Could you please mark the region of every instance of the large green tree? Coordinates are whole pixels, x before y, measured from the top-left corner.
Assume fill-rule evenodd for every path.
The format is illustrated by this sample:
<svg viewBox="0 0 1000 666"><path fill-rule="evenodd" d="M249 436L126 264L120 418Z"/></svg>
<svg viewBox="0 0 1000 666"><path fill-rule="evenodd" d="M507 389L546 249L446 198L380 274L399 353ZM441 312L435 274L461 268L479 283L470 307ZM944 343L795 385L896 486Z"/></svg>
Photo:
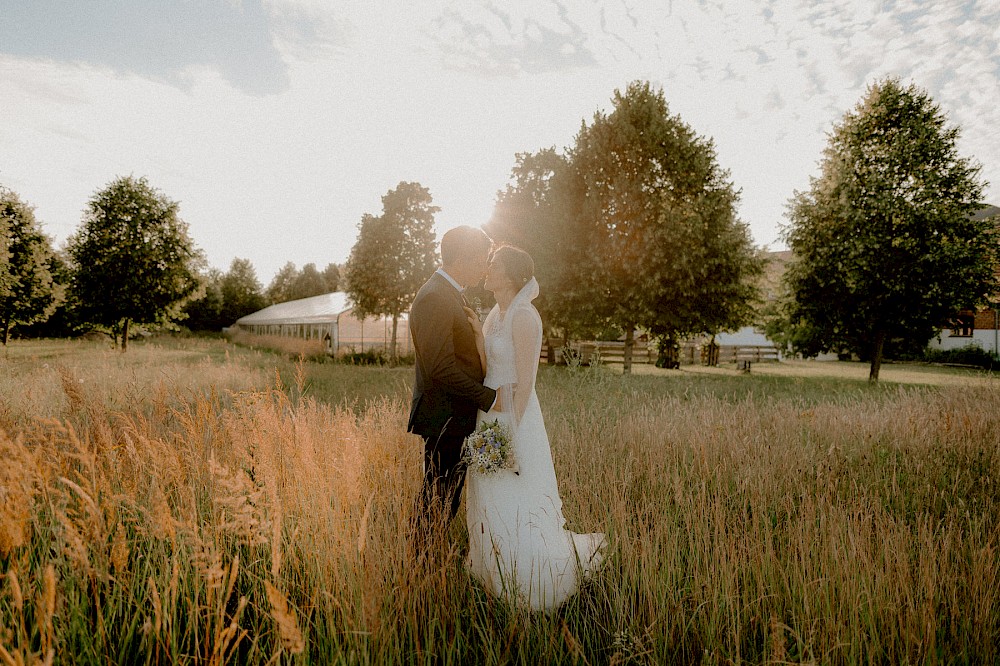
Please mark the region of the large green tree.
<svg viewBox="0 0 1000 666"><path fill-rule="evenodd" d="M734 213L738 197L726 171L719 167L712 141L699 135L677 115L671 115L662 92L645 82L634 82L623 92L614 92L612 113L597 112L591 123L582 127L569 154L572 174L563 182L570 202L561 206L575 232L567 235L576 245L566 248L572 265L573 307L626 331L625 372L630 370L634 331L639 327L664 338L733 329L750 322L757 297L757 280L763 264L746 227Z"/></svg>
<svg viewBox="0 0 1000 666"><path fill-rule="evenodd" d="M580 241L568 235L573 231L570 224L571 217L564 212L566 188L560 182L570 177L570 167L566 157L551 147L534 153L518 153L508 184L498 194L493 214L485 229L495 242L515 245L525 250L534 258L535 275L541 292L535 302L545 324L545 336L547 340L560 330L565 338L574 327L579 330L582 319L568 297L572 292L573 285L572 274L573 265L568 249ZM551 352L554 346L550 343L548 347Z"/></svg>
<svg viewBox="0 0 1000 666"><path fill-rule="evenodd" d="M820 165L820 175L812 179L809 191L796 192L789 206L785 237L796 258L784 275L788 298L784 311L798 351L808 355L831 350L852 350L871 360L869 381L877 382L886 340L915 341L924 345L958 309L980 305L996 287L998 240L994 224L972 215L980 206L983 189L977 164L957 152L958 128L949 125L945 114L925 91L892 78L872 84L858 104L833 128Z"/></svg>
<svg viewBox="0 0 1000 666"><path fill-rule="evenodd" d="M340 290L341 284L341 276L340 267L334 263L329 263L322 272L322 276L325 282L327 293Z"/></svg>
<svg viewBox="0 0 1000 666"><path fill-rule="evenodd" d="M276 274L268 286L265 293L267 301L272 304L305 298L338 291L341 287L340 267L333 263L328 264L323 271L319 271L314 263L306 264L300 271L293 262L287 262Z"/></svg>
<svg viewBox="0 0 1000 666"><path fill-rule="evenodd" d="M294 299L306 298L323 294L336 290L328 287L325 275L318 270L315 263L306 263L298 273L292 285L292 292Z"/></svg>
<svg viewBox="0 0 1000 666"><path fill-rule="evenodd" d="M391 358L396 359L398 319L408 308L420 287L434 271L438 261L434 229L434 214L440 209L433 204L429 190L416 182L400 182L398 186L382 197L383 210L380 216L365 214L359 226L359 234L345 268L346 291L354 304L355 312L360 316L389 316L393 323L390 351Z"/></svg>
<svg viewBox="0 0 1000 666"><path fill-rule="evenodd" d="M223 319L223 305L222 284L223 272L216 268L199 270L200 286L183 308L186 318L183 323L192 331L218 331L231 322Z"/></svg>
<svg viewBox="0 0 1000 666"><path fill-rule="evenodd" d="M8 294L13 281L13 277L10 271L10 253L9 248L11 241L11 226L9 221L6 216L0 216L0 297L4 297Z"/></svg>
<svg viewBox="0 0 1000 666"><path fill-rule="evenodd" d="M199 282L196 269L200 255L188 233L188 228L178 215L178 204L150 185L146 179L128 176L115 179L94 195L87 205L81 227L68 241L68 250L74 266L72 285L81 320L110 329L116 338L121 333L122 352L127 350L130 324L165 323L178 316L186 300L196 292Z"/></svg>
<svg viewBox="0 0 1000 666"><path fill-rule="evenodd" d="M249 259L234 258L229 269L220 279L220 288L222 299L222 305L220 314L224 325L230 325L238 319L261 309L266 306L266 300L262 292L262 287L257 277L255 269Z"/></svg>
<svg viewBox="0 0 1000 666"><path fill-rule="evenodd" d="M294 262L289 261L281 267L271 280L265 292L265 295L269 303L274 304L294 300L294 284L298 274L298 270Z"/></svg>
<svg viewBox="0 0 1000 666"><path fill-rule="evenodd" d="M54 255L50 240L42 231L35 218L33 208L20 200L16 193L5 188L0 188L0 338L5 346L8 342L11 327L18 324L27 325L43 321L53 313L64 297L64 287L55 280L53 274Z"/></svg>

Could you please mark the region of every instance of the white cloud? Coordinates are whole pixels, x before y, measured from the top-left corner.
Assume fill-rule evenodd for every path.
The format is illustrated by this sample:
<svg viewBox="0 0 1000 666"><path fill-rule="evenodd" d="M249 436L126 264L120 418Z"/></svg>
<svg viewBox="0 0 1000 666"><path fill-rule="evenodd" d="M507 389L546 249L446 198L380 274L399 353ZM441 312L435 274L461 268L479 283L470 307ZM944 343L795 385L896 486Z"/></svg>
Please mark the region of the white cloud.
<svg viewBox="0 0 1000 666"><path fill-rule="evenodd" d="M62 239L77 225L86 198L117 174L144 175L176 200L213 265L225 268L234 256L251 258L264 282L286 261L324 263L346 259L362 212L378 212L381 195L402 180L417 180L429 187L441 210L438 229L486 220L518 152L569 146L582 120L609 106L612 91L640 78L662 85L672 111L715 142L720 162L743 192L741 214L760 243L775 243L786 200L815 174L828 131L877 78L891 74L925 87L963 130L961 148L982 161L994 204L1000 196L1000 111L1000 8L989 2L791 2L718 3L591 1L454 2L443 0L403 5L387 0L332 7L324 0L265 0L269 36L288 80L265 96L248 95L220 66L188 62L172 80L105 66L85 66L48 57L0 55L0 86L8 91L0 131L0 180L34 203L50 231Z"/></svg>

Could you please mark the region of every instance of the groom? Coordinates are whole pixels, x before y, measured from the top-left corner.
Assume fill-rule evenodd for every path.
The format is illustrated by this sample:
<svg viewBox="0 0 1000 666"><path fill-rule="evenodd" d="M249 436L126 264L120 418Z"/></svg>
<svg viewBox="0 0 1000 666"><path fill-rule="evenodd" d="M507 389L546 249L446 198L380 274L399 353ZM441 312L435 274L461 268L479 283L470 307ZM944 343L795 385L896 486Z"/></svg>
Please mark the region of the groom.
<svg viewBox="0 0 1000 666"><path fill-rule="evenodd" d="M418 528L426 529L429 517L437 515L453 518L458 510L466 467L460 462L463 439L475 429L478 410L489 411L497 400L496 391L482 385L484 377L473 329L462 306L467 306L462 292L467 287L477 283L485 276L492 241L482 230L462 225L445 233L441 242L442 265L419 290L412 304L409 316L409 326L415 349L415 378L408 430L424 439L424 478L416 519Z"/></svg>

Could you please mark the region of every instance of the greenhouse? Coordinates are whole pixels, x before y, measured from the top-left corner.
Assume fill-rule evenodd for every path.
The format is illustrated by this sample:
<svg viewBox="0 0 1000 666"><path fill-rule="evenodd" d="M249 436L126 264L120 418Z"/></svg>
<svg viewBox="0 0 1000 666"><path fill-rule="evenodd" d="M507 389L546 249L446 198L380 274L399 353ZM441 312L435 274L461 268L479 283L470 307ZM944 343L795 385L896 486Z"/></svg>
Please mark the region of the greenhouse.
<svg viewBox="0 0 1000 666"><path fill-rule="evenodd" d="M331 355L378 350L388 350L392 336L392 319L383 317L370 317L362 320L355 316L347 294L339 291L312 297L275 304L237 320L232 328L256 335L294 337L307 340L322 340ZM397 340L397 352L403 356L412 352L412 346L405 313L398 321Z"/></svg>

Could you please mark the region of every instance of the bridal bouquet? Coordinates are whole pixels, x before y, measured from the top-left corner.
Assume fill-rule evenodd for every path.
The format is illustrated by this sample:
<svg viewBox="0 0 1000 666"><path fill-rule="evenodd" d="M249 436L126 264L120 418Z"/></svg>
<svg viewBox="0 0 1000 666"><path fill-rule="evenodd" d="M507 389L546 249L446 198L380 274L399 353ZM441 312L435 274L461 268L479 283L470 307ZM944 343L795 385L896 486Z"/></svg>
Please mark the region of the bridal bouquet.
<svg viewBox="0 0 1000 666"><path fill-rule="evenodd" d="M485 421L478 426L475 431L466 438L463 445L462 457L470 469L484 475L492 474L500 470L515 468L516 463L513 452L511 427L499 420L489 422Z"/></svg>

